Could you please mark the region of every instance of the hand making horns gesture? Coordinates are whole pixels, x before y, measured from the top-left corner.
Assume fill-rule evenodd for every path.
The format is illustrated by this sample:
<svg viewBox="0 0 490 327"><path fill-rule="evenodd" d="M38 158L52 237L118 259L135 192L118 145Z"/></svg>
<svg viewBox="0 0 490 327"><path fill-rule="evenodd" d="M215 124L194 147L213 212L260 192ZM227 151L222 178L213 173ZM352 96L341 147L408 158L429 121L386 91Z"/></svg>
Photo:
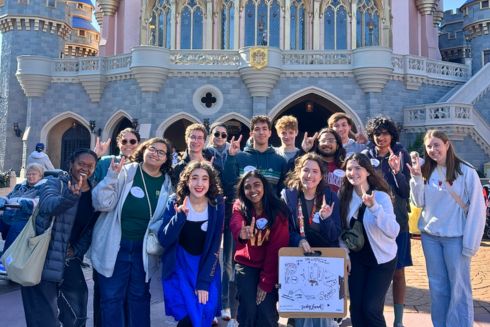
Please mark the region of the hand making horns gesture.
<svg viewBox="0 0 490 327"><path fill-rule="evenodd" d="M242 221L242 227L239 235L240 239L245 240L252 239L255 235L255 217L252 217L252 220L250 226L246 226L244 221Z"/></svg>
<svg viewBox="0 0 490 327"><path fill-rule="evenodd" d="M396 174L400 171L401 167L401 162L402 152L399 152L398 156L394 153L391 147L389 147L389 151L390 155L388 159L388 163L394 174Z"/></svg>
<svg viewBox="0 0 490 327"><path fill-rule="evenodd" d="M303 140L301 146L303 150L303 151L308 152L310 151L314 144L314 142L318 135L318 132L315 133L312 137L308 137L308 132L305 132Z"/></svg>
<svg viewBox="0 0 490 327"><path fill-rule="evenodd" d="M334 204L333 202L331 206L328 205L324 195L323 200L322 207L321 207L319 212L320 216L321 219L324 220L330 217L333 211L334 206L335 202Z"/></svg>
<svg viewBox="0 0 490 327"><path fill-rule="evenodd" d="M113 157L111 161L110 169L114 171L115 173L119 174L123 167L125 163L125 158L126 157L122 156L119 162L116 162L115 158Z"/></svg>
<svg viewBox="0 0 490 327"><path fill-rule="evenodd" d="M412 164L413 165L407 164L409 163L406 164L412 176L420 176L422 175L421 171L421 167L418 153L414 151L410 153Z"/></svg>
<svg viewBox="0 0 490 327"><path fill-rule="evenodd" d="M365 205L369 208L373 207L375 205L376 201L374 195L375 195L375 191L372 191L372 194L370 195L366 193L366 191L363 186L361 186L362 196L362 200Z"/></svg>
<svg viewBox="0 0 490 327"><path fill-rule="evenodd" d="M236 141L234 136L233 136L230 141L230 146L228 151L229 155L233 156L237 154L239 152L242 138L243 134L242 136L241 134L237 140Z"/></svg>

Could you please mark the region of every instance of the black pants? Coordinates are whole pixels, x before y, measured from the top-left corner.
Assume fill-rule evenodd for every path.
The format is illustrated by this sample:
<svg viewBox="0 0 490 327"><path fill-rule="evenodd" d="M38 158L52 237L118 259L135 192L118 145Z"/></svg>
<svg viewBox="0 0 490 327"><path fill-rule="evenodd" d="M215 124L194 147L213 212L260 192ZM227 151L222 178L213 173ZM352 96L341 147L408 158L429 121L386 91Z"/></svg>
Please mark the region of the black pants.
<svg viewBox="0 0 490 327"><path fill-rule="evenodd" d="M87 319L87 312L88 290L81 267L81 263L79 259L73 259L66 263L62 283L43 281L38 285L30 287L22 287L21 291L27 327L59 327L62 323L64 327L80 327L84 326Z"/></svg>
<svg viewBox="0 0 490 327"><path fill-rule="evenodd" d="M266 295L265 300L258 305L256 305L257 286L258 288L260 273L260 269L246 266L237 263L235 266L235 280L237 288L238 306L238 315L237 320L240 326L241 327L254 327L258 326L263 327L278 327L278 318L279 318L276 306L278 298L277 289L275 289Z"/></svg>
<svg viewBox="0 0 490 327"><path fill-rule="evenodd" d="M397 260L396 258L386 263L378 265L365 265L361 262L352 256L351 269L349 278L350 310L351 321L353 327L385 327L386 323L384 318L383 311L386 294L391 283Z"/></svg>

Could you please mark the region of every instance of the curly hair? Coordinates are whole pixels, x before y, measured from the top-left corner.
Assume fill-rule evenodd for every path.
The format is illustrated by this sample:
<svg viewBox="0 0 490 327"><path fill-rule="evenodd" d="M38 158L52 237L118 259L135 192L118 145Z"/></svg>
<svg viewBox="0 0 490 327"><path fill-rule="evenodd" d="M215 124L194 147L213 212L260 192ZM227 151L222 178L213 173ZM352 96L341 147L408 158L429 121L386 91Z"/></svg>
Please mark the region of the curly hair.
<svg viewBox="0 0 490 327"><path fill-rule="evenodd" d="M386 116L378 116L373 118L369 119L366 125L366 130L369 140L375 144L374 138L375 134L381 133L383 131L387 131L391 136L391 146L393 147L399 139L399 133L395 123L392 119Z"/></svg>
<svg viewBox="0 0 490 327"><path fill-rule="evenodd" d="M321 156L313 152L309 152L300 157L296 158L294 170L289 172L285 181L285 185L289 188L295 189L301 192L302 190L302 185L300 175L303 168L306 165L307 161L313 161L317 163L320 169L321 179L319 183L316 188L315 196L317 201L316 202L317 209L320 209L323 201L323 194L324 190L327 186L325 178L328 172L324 161Z"/></svg>
<svg viewBox="0 0 490 327"><path fill-rule="evenodd" d="M278 133L283 130L290 129L296 131L298 131L298 121L296 117L289 115L285 115L287 116L283 116L277 120L275 124L275 128Z"/></svg>
<svg viewBox="0 0 490 327"><path fill-rule="evenodd" d="M269 117L265 115L255 115L257 116L253 116L251 120L251 126L250 130L252 131L257 124L260 123L266 123L268 127L269 130L272 130L272 125L271 121Z"/></svg>
<svg viewBox="0 0 490 327"><path fill-rule="evenodd" d="M139 144L137 148L134 150L133 154L129 157L129 161L132 162L142 163L144 160L144 151L150 146L154 144L159 143L166 145L166 158L165 162L161 165L160 170L163 174L171 174L172 168L172 162L171 143L166 139L156 137L147 140Z"/></svg>
<svg viewBox="0 0 490 327"><path fill-rule="evenodd" d="M339 167L341 166L344 160L346 155L346 151L343 147L341 138L339 134L334 130L331 128L324 128L319 131L317 136L314 141L314 146L313 144L312 150L313 152L318 153L319 141L322 135L326 133L329 133L333 135L336 141L337 145L337 149L334 154L334 158L335 164Z"/></svg>
<svg viewBox="0 0 490 327"><path fill-rule="evenodd" d="M189 139L190 136L192 132L197 131L201 131L204 135L204 139L206 139L208 135L208 132L205 126L205 125L198 123L193 123L186 128L185 133L185 140Z"/></svg>
<svg viewBox="0 0 490 327"><path fill-rule="evenodd" d="M362 167L366 169L369 174L366 178L370 189L366 191L369 195L374 190L385 192L390 196L393 196L389 186L382 176L373 167L369 158L365 154L359 153L352 153L345 161L342 168L346 170L347 162L355 160ZM354 187L348 180L346 175L343 179L339 192L341 219L343 228L346 228L346 224L349 217L347 217Z"/></svg>
<svg viewBox="0 0 490 327"><path fill-rule="evenodd" d="M181 205L186 197L190 194L188 183L193 171L197 169L201 169L205 170L208 174L209 178L209 188L206 196L212 205L216 205L217 203L218 196L223 195L223 191L220 180L216 171L210 163L206 161L190 161L184 169L180 174L179 181L176 187L176 194L177 198L176 201L177 205Z"/></svg>

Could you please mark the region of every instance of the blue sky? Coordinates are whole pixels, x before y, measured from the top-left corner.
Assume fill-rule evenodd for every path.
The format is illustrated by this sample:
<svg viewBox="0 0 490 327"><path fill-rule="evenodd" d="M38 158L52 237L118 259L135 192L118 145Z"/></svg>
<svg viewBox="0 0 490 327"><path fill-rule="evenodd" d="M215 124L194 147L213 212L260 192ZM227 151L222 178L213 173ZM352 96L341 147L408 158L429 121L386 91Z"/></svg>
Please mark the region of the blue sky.
<svg viewBox="0 0 490 327"><path fill-rule="evenodd" d="M444 10L454 9L459 8L463 3L464 5L465 0L444 0Z"/></svg>

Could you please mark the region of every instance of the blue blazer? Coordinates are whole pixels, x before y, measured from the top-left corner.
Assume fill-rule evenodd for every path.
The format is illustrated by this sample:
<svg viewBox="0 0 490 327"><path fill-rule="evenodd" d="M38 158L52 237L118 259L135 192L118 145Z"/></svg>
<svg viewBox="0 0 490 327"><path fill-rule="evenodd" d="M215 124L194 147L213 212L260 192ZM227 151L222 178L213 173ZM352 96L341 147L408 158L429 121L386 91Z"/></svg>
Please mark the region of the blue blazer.
<svg viewBox="0 0 490 327"><path fill-rule="evenodd" d="M219 253L223 228L224 218L224 201L223 197L218 197L216 206L208 204L208 227L203 252L200 260L198 277L196 286L198 290L209 290L209 286L215 275L219 262ZM176 195L174 194L169 197L166 208L163 215L163 222L159 230L158 235L159 241L165 250L162 256L162 279L168 278L175 269L176 261L177 246L179 242L180 233L186 221L186 216L183 212L177 213L174 208L176 201Z"/></svg>

